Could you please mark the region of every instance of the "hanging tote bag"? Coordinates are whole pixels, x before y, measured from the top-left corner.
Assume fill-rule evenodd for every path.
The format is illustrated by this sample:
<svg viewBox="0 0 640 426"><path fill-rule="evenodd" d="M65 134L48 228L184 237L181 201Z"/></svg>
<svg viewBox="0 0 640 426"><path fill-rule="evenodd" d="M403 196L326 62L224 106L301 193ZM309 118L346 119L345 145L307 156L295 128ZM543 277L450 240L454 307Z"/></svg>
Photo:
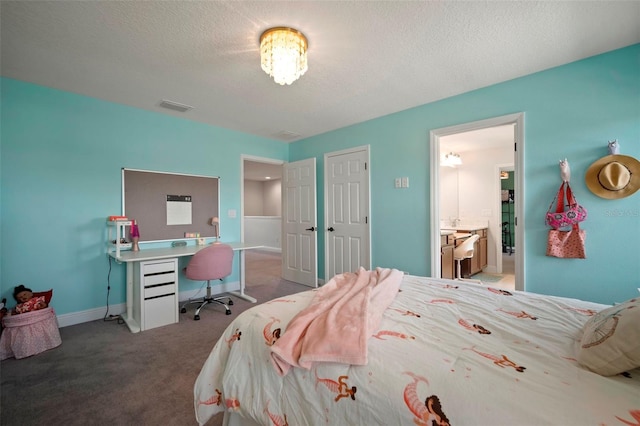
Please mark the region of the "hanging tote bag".
<svg viewBox="0 0 640 426"><path fill-rule="evenodd" d="M546 255L551 257L566 258L572 258L585 259L586 257L585 243L586 235L586 231L580 229L578 224L574 224L570 230L562 230L552 229L548 231L548 237Z"/></svg>
<svg viewBox="0 0 640 426"><path fill-rule="evenodd" d="M560 187L546 214L545 223L555 229L574 225L585 220L587 216L587 210L582 206L578 204L572 192L568 182L562 182ZM565 186L566 188L567 210L564 210ZM557 200L556 211L552 212L553 203Z"/></svg>

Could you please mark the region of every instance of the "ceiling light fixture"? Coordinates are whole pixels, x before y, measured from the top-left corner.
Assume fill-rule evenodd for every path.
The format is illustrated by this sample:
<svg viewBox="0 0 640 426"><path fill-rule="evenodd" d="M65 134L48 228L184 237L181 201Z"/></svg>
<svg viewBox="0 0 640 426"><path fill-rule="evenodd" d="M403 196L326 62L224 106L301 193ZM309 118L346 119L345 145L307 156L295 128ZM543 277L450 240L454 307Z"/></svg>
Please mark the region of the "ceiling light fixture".
<svg viewBox="0 0 640 426"><path fill-rule="evenodd" d="M297 30L286 27L274 27L263 32L260 38L260 44L261 66L266 73L273 78L275 82L281 85L290 85L305 73L308 69L307 62L307 56L308 42L305 36Z"/></svg>
<svg viewBox="0 0 640 426"><path fill-rule="evenodd" d="M448 153L450 154L446 154L441 162L441 166L455 167L462 164L462 161L460 155L452 152Z"/></svg>

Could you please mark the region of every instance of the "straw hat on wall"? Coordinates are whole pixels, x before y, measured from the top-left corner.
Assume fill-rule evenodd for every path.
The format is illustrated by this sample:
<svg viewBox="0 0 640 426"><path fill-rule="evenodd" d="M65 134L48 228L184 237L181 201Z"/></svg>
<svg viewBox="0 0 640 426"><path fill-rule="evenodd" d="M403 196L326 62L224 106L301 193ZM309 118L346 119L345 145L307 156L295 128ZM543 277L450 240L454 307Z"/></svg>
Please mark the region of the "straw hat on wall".
<svg viewBox="0 0 640 426"><path fill-rule="evenodd" d="M629 196L636 192L640 186L640 162L633 157L622 155L608 155L594 162L588 169L585 176L586 185L597 196L608 199L617 199Z"/></svg>

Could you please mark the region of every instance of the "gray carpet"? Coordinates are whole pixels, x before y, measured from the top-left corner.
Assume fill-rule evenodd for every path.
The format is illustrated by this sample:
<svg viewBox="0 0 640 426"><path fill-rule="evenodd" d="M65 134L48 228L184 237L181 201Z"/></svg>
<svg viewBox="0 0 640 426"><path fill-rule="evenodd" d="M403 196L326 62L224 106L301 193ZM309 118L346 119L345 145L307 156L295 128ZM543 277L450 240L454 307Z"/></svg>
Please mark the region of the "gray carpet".
<svg viewBox="0 0 640 426"><path fill-rule="evenodd" d="M0 363L0 425L7 425L196 425L193 404L193 384L214 344L232 319L245 310L255 305L235 297L231 315L225 316L223 306L210 305L201 311L201 321L193 321L194 304L186 314L181 314L179 323L134 334L129 332L126 326L115 321L107 322L102 320L61 328L62 346L22 360L8 359ZM308 290L310 288L280 279L280 254L249 250L246 254L246 270L247 294L256 297L260 303L282 296ZM209 426L222 425L222 414L208 422Z"/></svg>

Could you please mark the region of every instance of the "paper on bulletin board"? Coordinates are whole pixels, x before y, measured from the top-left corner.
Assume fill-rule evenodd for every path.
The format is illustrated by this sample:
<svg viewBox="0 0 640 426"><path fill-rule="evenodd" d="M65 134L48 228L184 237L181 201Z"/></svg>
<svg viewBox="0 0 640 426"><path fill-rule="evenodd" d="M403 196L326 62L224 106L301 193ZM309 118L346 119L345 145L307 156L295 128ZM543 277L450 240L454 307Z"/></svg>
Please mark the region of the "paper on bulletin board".
<svg viewBox="0 0 640 426"><path fill-rule="evenodd" d="M191 196L173 195L167 195L167 202L166 206L167 216L167 225L192 225L192 207Z"/></svg>

